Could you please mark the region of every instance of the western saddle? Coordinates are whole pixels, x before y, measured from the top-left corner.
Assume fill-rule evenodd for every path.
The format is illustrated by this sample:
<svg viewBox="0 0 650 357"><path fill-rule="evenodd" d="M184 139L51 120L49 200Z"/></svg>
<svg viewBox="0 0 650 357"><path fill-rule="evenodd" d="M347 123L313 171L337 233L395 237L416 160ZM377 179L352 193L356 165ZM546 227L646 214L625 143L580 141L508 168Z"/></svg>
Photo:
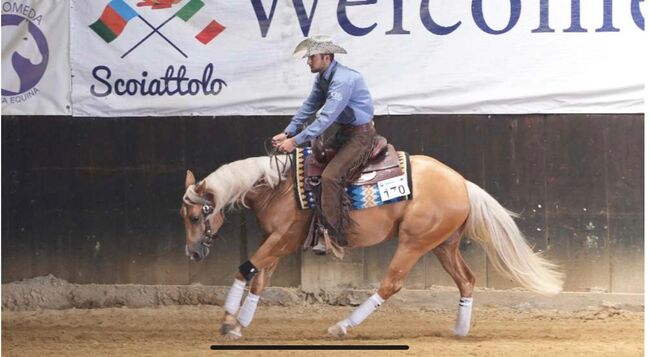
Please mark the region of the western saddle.
<svg viewBox="0 0 650 357"><path fill-rule="evenodd" d="M375 135L371 152L368 163L354 177L348 178L351 185L361 185L374 184L380 181L394 177L399 176L403 174L395 148L387 142L386 138L379 135ZM311 141L312 152L306 161L305 166L305 189L310 192L314 187L319 185L321 176L328 162L336 155L336 151L329 148L325 149L321 138Z"/></svg>

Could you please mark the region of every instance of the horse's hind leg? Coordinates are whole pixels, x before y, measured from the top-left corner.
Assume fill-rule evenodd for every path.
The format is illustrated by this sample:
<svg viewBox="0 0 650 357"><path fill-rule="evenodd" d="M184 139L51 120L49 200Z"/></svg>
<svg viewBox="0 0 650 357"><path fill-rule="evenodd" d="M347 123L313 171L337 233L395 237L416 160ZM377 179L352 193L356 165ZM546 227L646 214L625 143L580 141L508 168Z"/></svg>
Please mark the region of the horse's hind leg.
<svg viewBox="0 0 650 357"><path fill-rule="evenodd" d="M423 249L414 245L404 244L400 242L389 266L388 272L381 283L378 292L371 296L345 319L332 326L328 329L329 334L338 337L346 336L348 328L357 326L362 322L378 307L386 300L396 293L402 288L403 280L424 253L430 249Z"/></svg>
<svg viewBox="0 0 650 357"><path fill-rule="evenodd" d="M475 282L475 277L465 262L460 254L459 246L461 239L459 232L456 232L444 242L435 248L433 251L438 258L442 266L450 275L459 289L461 297L471 298Z"/></svg>
<svg viewBox="0 0 650 357"><path fill-rule="evenodd" d="M403 220L399 229L399 241L398 246L389 266L386 274L377 292L369 298L345 319L330 327L327 331L332 335L339 337L346 335L348 328L357 326L363 321L386 300L401 290L404 280L413 267L422 256L436 247L458 230L466 216L464 212L451 211L446 214L440 214L435 221L421 214L414 214Z"/></svg>
<svg viewBox="0 0 650 357"><path fill-rule="evenodd" d="M453 330L456 335L461 336L465 336L469 333L470 326L473 300L472 295L475 284L475 277L465 262L460 254L459 247L461 236L459 232L455 232L450 238L434 249L434 253L438 258L442 266L450 275L458 287L460 292L460 298L459 307L456 324Z"/></svg>

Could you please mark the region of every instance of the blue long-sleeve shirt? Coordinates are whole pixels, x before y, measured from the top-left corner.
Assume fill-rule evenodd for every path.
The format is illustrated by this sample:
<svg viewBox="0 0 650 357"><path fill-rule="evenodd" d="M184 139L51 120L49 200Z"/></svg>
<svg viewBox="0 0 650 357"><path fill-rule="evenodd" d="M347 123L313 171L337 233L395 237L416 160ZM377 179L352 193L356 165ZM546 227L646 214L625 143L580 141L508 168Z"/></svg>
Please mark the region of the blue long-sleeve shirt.
<svg viewBox="0 0 650 357"><path fill-rule="evenodd" d="M339 124L348 124L356 126L366 124L372 120L374 112L372 99L365 83L360 73L333 61L328 67L324 73L316 76L311 93L293 117L285 132L293 136L297 145L301 144L321 135L325 130L335 122ZM295 135L301 126L322 107L319 117L300 133ZM326 86L329 81L329 88Z"/></svg>

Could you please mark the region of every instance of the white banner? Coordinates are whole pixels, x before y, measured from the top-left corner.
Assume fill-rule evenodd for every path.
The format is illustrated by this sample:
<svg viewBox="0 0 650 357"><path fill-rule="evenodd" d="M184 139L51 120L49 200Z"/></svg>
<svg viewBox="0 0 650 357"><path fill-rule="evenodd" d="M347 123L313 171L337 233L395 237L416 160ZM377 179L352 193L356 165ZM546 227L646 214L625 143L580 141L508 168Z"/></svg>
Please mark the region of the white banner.
<svg viewBox="0 0 650 357"><path fill-rule="evenodd" d="M510 0L339 0L258 0L236 1L176 0L72 0L72 59L74 116L247 115L292 115L308 94L314 77L304 60L294 60L291 55L297 43L309 35L327 34L348 51L348 55L337 55L337 61L363 73L375 103L375 114L459 113L643 113L643 83L641 71L647 63L639 51L644 46L644 0L542 0L532 1Z"/></svg>
<svg viewBox="0 0 650 357"><path fill-rule="evenodd" d="M2 0L2 115L71 115L70 97L71 87L69 53L69 0Z"/></svg>

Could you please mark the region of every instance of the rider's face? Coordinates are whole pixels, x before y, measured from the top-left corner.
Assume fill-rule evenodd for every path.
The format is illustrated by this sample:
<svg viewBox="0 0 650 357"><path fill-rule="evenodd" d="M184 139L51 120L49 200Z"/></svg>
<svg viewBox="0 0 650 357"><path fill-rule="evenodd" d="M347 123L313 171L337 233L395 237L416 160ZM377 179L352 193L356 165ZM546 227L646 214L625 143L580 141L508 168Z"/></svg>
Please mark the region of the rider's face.
<svg viewBox="0 0 650 357"><path fill-rule="evenodd" d="M316 54L308 57L307 63L310 67L312 73L321 73L325 71L331 62L331 56L325 56L322 54Z"/></svg>

